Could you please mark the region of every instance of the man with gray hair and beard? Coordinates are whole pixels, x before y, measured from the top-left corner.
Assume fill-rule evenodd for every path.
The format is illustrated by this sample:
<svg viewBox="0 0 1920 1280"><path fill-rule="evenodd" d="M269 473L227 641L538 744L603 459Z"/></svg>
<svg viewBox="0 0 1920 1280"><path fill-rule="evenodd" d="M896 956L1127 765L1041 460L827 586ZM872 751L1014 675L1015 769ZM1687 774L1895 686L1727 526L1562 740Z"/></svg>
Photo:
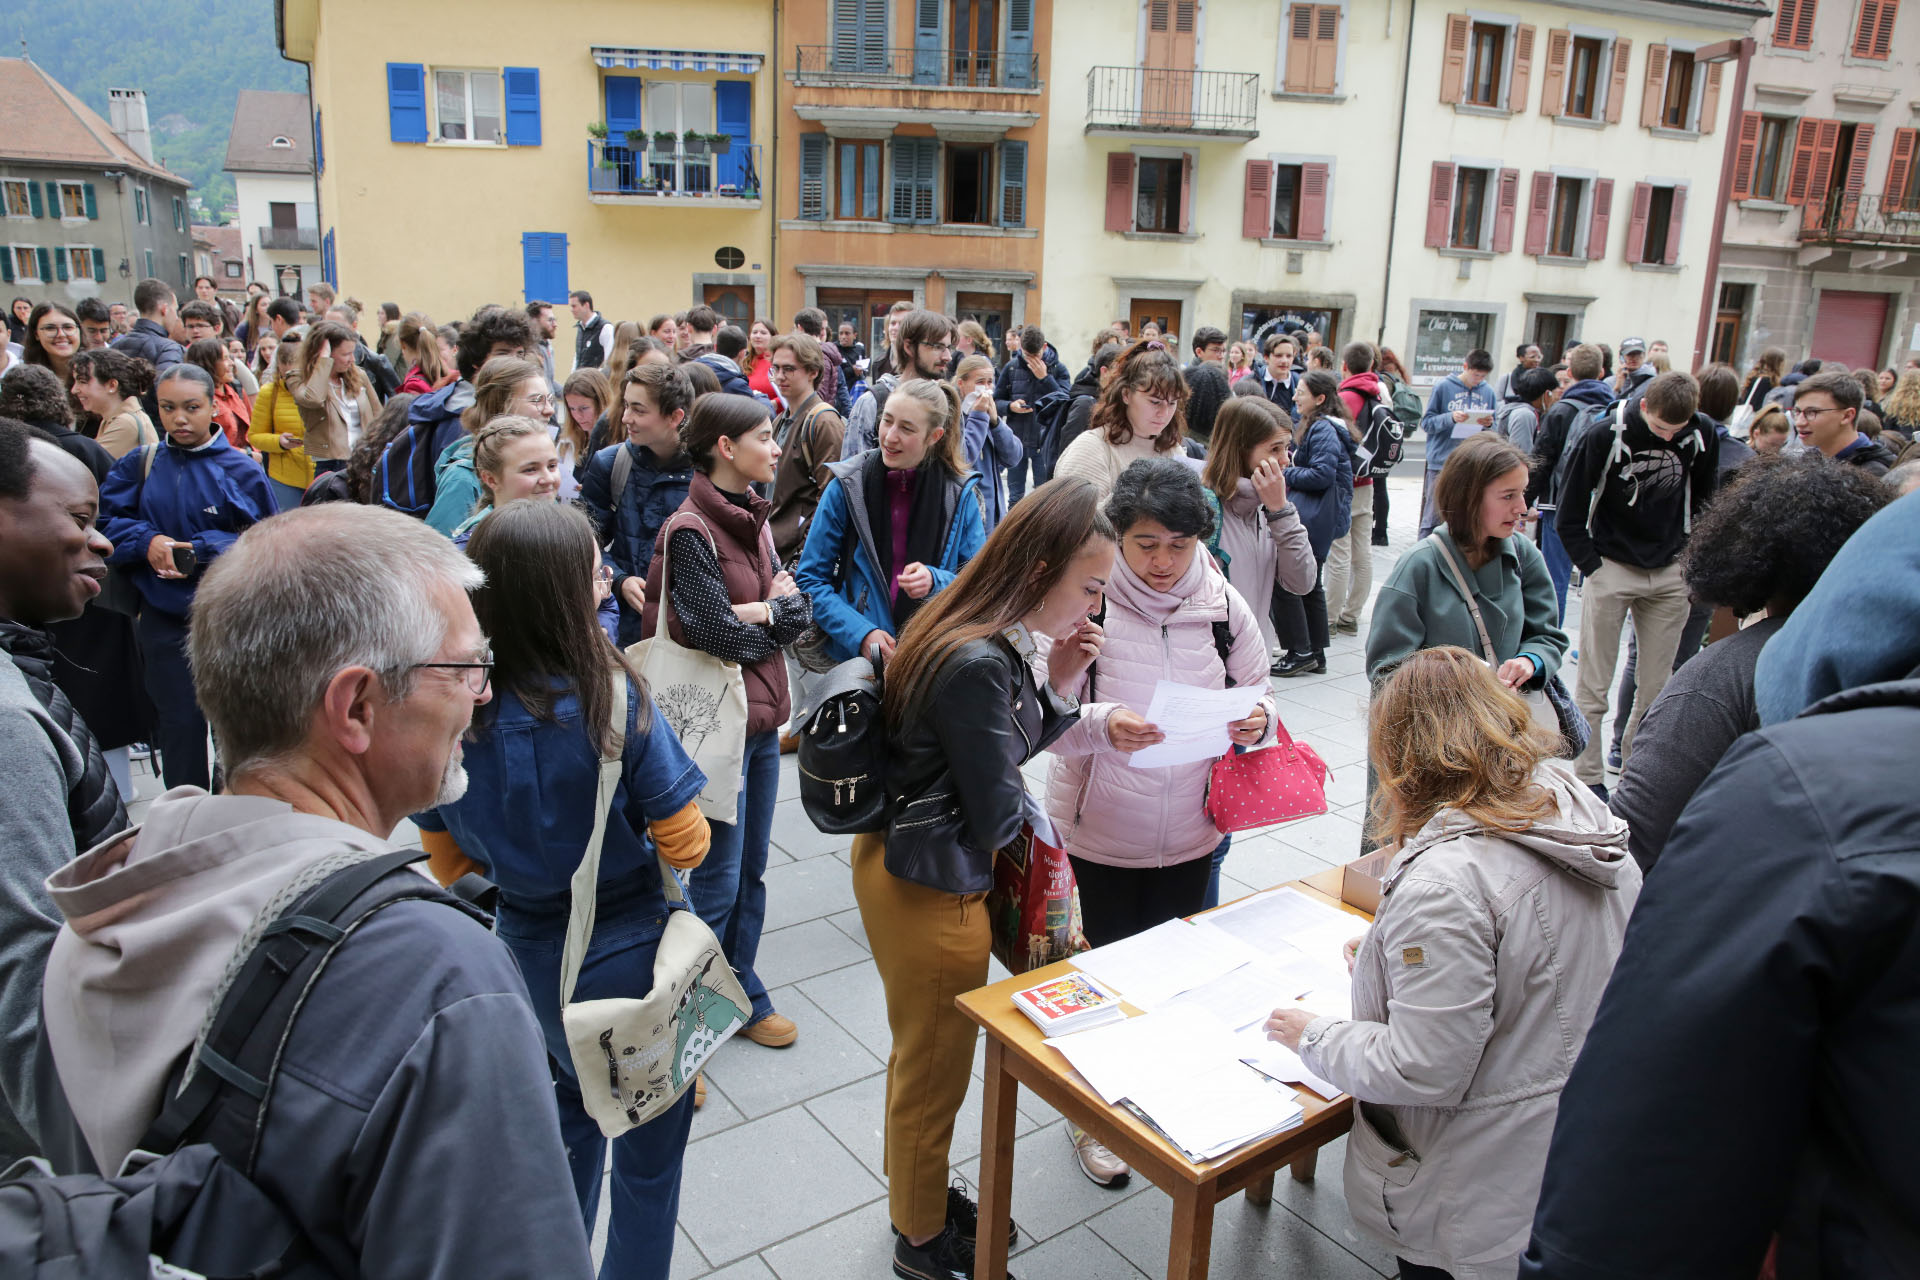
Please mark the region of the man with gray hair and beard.
<svg viewBox="0 0 1920 1280"><path fill-rule="evenodd" d="M44 992L46 1041L84 1147L98 1170L115 1172L161 1111L236 963L264 924L332 871L391 853L387 838L408 814L454 801L466 790L459 745L475 707L489 698L490 651L467 598L482 574L453 544L418 521L379 508L337 503L287 512L252 528L205 573L193 607L190 653L198 699L214 729L229 786L223 795L180 786L154 801L140 828L102 843L47 881L65 921L48 962ZM344 936L312 984L283 1044L255 1143L251 1177L291 1216L331 1273L365 1277L592 1276L590 1256L561 1137L542 1035L514 961L483 923L449 900L409 898L378 909Z"/></svg>

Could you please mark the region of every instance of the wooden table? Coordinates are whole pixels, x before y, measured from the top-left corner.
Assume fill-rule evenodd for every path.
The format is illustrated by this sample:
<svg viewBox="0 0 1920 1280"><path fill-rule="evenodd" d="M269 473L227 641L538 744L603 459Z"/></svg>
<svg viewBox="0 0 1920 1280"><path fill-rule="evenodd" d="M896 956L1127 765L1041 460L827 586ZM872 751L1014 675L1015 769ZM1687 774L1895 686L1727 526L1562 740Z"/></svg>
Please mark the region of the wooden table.
<svg viewBox="0 0 1920 1280"><path fill-rule="evenodd" d="M1070 960L973 991L958 998L959 1007L987 1032L976 1280L1005 1280L1008 1257L1017 1090L1023 1084L1172 1197L1174 1209L1167 1270L1168 1280L1203 1280L1208 1275L1214 1205L1243 1189L1251 1204L1269 1206L1276 1170L1287 1164L1298 1182L1313 1179L1320 1147L1346 1133L1352 1125L1351 1099L1328 1101L1305 1089L1295 1091L1305 1110L1303 1123L1238 1149L1209 1164L1196 1165L1157 1132L1125 1110L1107 1105L1012 1003L1012 993L1071 970ZM1292 883L1292 887L1339 906L1366 923L1370 917L1339 902L1340 869L1335 868Z"/></svg>

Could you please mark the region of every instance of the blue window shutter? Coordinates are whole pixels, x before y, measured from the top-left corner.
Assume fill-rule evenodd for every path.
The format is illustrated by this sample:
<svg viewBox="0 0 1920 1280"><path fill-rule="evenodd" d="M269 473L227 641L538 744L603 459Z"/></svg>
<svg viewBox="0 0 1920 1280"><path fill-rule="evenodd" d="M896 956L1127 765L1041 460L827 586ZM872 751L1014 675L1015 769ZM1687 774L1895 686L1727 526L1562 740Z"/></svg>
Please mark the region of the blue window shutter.
<svg viewBox="0 0 1920 1280"><path fill-rule="evenodd" d="M528 232L522 234L523 270L523 294L528 302L536 300L544 293L545 254L544 234Z"/></svg>
<svg viewBox="0 0 1920 1280"><path fill-rule="evenodd" d="M541 146L540 71L533 67L504 67L503 71L506 141L509 146Z"/></svg>
<svg viewBox="0 0 1920 1280"><path fill-rule="evenodd" d="M544 300L556 304L564 304L568 298L570 290L567 236L563 233L551 233L548 238L549 294Z"/></svg>
<svg viewBox="0 0 1920 1280"><path fill-rule="evenodd" d="M640 77L608 75L604 83L604 106L609 146L626 147L625 132L641 128L642 81Z"/></svg>
<svg viewBox="0 0 1920 1280"><path fill-rule="evenodd" d="M87 182L84 186L84 206L86 215L89 220L98 220L98 212L95 185Z"/></svg>
<svg viewBox="0 0 1920 1280"><path fill-rule="evenodd" d="M1033 0L1008 0L1008 28L1005 46L1005 76L1003 82L1007 88L1034 88L1033 45Z"/></svg>
<svg viewBox="0 0 1920 1280"><path fill-rule="evenodd" d="M827 218L826 177L830 139L825 133L808 133L801 136L801 152L799 218L820 220Z"/></svg>
<svg viewBox="0 0 1920 1280"><path fill-rule="evenodd" d="M999 224L1004 227L1021 227L1025 225L1024 218L1027 172L1027 142L1010 140L1000 143L1000 193Z"/></svg>
<svg viewBox="0 0 1920 1280"><path fill-rule="evenodd" d="M322 238L321 252L322 279L330 285L338 287L338 278L335 233L333 229L329 229Z"/></svg>
<svg viewBox="0 0 1920 1280"><path fill-rule="evenodd" d="M943 0L915 0L915 22L913 79L916 84L939 84L942 80L942 55L941 48Z"/></svg>
<svg viewBox="0 0 1920 1280"><path fill-rule="evenodd" d="M15 279L13 262L14 256L12 248L0 247L0 283L13 283Z"/></svg>
<svg viewBox="0 0 1920 1280"><path fill-rule="evenodd" d="M316 109L314 117L314 137L316 172L317 177L324 175L325 167L322 120L322 112Z"/></svg>
<svg viewBox="0 0 1920 1280"><path fill-rule="evenodd" d="M387 72L391 141L398 143L425 143L428 137L423 64L387 63Z"/></svg>
<svg viewBox="0 0 1920 1280"><path fill-rule="evenodd" d="M67 254L63 248L54 254L55 277L58 281L65 282L69 277Z"/></svg>
<svg viewBox="0 0 1920 1280"><path fill-rule="evenodd" d="M719 184L740 188L746 185L744 179L751 166L751 84L743 80L721 80L715 84L716 131L728 135L732 145L728 154L717 158Z"/></svg>
<svg viewBox="0 0 1920 1280"><path fill-rule="evenodd" d="M919 139L914 175L914 223L930 224L938 221L935 198L939 151L939 141L934 138Z"/></svg>
<svg viewBox="0 0 1920 1280"><path fill-rule="evenodd" d="M910 223L913 219L914 176L919 140L895 136L892 143L891 198L889 208L889 220L898 223Z"/></svg>
<svg viewBox="0 0 1920 1280"><path fill-rule="evenodd" d="M25 183L28 191L30 212L32 217L37 219L43 216L43 199L39 182L29 181Z"/></svg>
<svg viewBox="0 0 1920 1280"><path fill-rule="evenodd" d="M92 272L94 280L98 283L106 283L106 260L103 250L95 247L92 251Z"/></svg>
<svg viewBox="0 0 1920 1280"><path fill-rule="evenodd" d="M46 247L39 247L36 251L38 266L38 278L43 282L50 282L53 278L51 251Z"/></svg>

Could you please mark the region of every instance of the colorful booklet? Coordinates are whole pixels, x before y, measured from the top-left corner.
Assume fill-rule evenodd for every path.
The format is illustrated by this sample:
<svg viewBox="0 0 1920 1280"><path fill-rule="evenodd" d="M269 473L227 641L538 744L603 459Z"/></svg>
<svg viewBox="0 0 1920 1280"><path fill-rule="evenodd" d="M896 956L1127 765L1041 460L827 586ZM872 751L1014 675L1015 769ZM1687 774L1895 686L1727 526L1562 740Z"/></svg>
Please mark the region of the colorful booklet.
<svg viewBox="0 0 1920 1280"><path fill-rule="evenodd" d="M1071 972L1055 979L1015 993L1013 1003L1049 1037L1085 1030L1118 1020L1125 1016L1119 994L1083 972Z"/></svg>

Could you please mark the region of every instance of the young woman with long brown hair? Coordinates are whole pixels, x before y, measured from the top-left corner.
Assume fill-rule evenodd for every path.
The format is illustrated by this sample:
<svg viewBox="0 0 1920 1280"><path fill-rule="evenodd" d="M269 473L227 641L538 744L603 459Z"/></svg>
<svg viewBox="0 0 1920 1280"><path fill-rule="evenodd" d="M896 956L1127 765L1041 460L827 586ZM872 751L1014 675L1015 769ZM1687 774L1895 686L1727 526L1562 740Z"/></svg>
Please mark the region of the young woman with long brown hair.
<svg viewBox="0 0 1920 1280"><path fill-rule="evenodd" d="M1325 673L1329 623L1323 573L1334 539L1349 529L1354 480L1352 448L1355 442L1353 423L1338 393L1339 379L1326 369L1311 369L1299 379L1293 394L1300 426L1291 462L1284 470L1287 487L1300 510L1318 570L1314 584L1307 593L1280 592L1274 599L1275 629L1286 651L1271 669L1274 675L1284 678Z"/></svg>
<svg viewBox="0 0 1920 1280"><path fill-rule="evenodd" d="M355 363L357 339L353 331L339 323L328 321L315 324L308 332L301 348L297 372L287 385L306 425L304 444L318 474L343 467L363 427L372 425L379 411L368 380Z"/></svg>
<svg viewBox="0 0 1920 1280"><path fill-rule="evenodd" d="M1179 455L1185 430L1184 410L1191 393L1174 354L1156 340L1142 340L1129 346L1116 361L1116 372L1095 403L1087 429L1072 441L1061 454L1054 468L1054 476L1083 478L1095 483L1103 497L1110 492L1120 473L1135 460Z"/></svg>
<svg viewBox="0 0 1920 1280"><path fill-rule="evenodd" d="M893 1047L888 1067L885 1154L896 1273L941 1278L971 1275L976 1209L963 1193L949 1190L949 1153L954 1121L967 1092L976 1028L954 1005L954 997L986 982L991 936L982 900L993 879L993 852L1019 833L1028 805L1021 766L1074 723L1079 705L1070 694L1099 650L1102 632L1091 620L1114 569L1115 539L1094 484L1068 477L1040 486L1014 508L957 578L909 621L885 673L884 705L891 753L887 785L895 816L889 830L856 835L851 854L855 894L885 994ZM1036 631L1053 637L1049 688L1041 691L1030 666Z"/></svg>

